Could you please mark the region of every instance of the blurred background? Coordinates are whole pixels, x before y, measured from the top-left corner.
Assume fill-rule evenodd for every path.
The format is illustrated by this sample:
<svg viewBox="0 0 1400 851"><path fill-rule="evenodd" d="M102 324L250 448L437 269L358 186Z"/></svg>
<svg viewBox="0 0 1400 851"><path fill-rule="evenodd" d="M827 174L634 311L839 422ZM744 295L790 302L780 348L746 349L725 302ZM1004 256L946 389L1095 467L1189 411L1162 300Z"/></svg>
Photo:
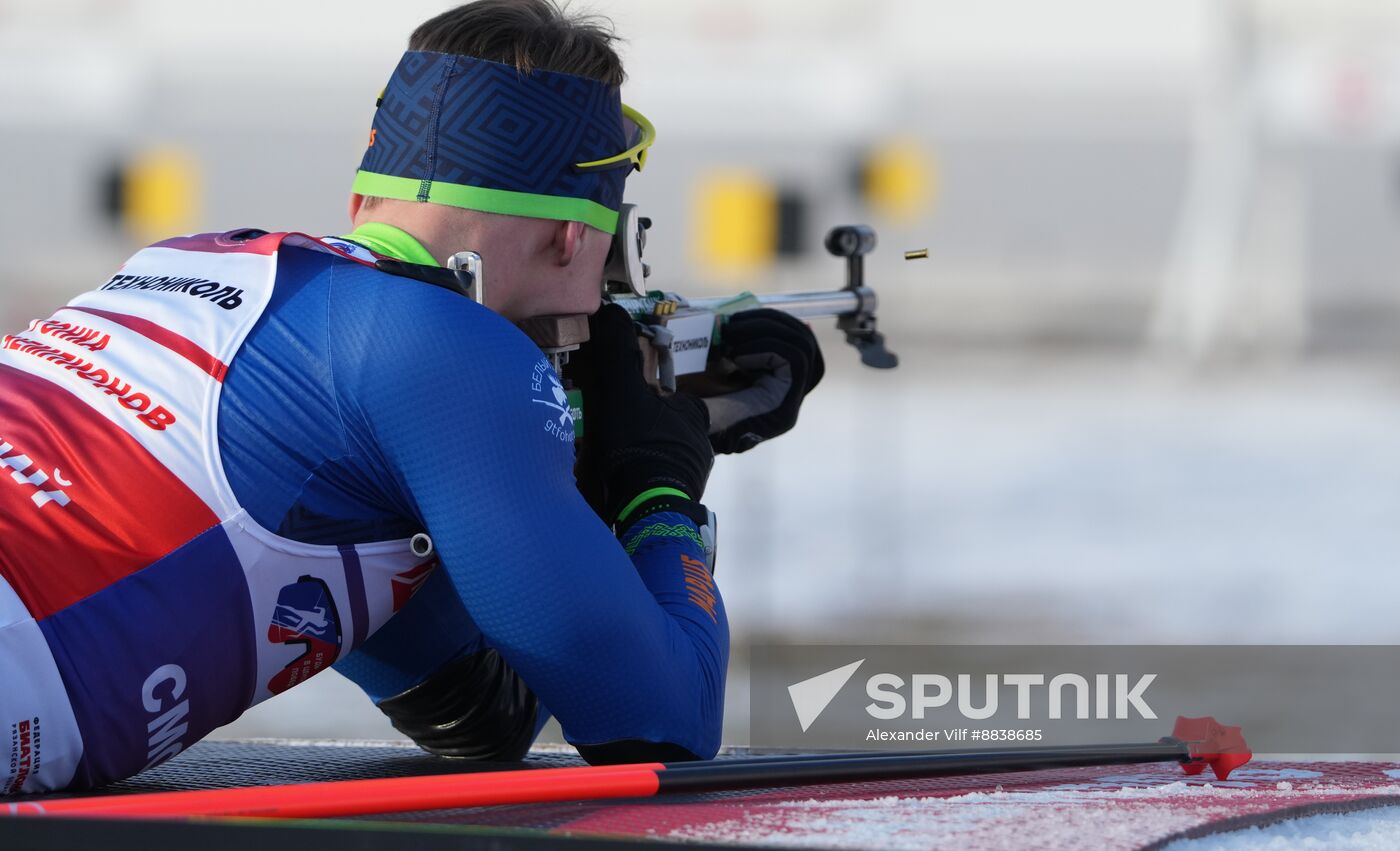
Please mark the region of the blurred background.
<svg viewBox="0 0 1400 851"><path fill-rule="evenodd" d="M720 513L719 578L735 637L727 740L743 744L747 711L746 648L754 643L1395 642L1400 559L1400 9L1392 0L864 0L596 0L572 5L613 19L630 76L623 98L655 121L660 140L627 192L656 222L647 245L654 286L687 294L839 288L845 265L822 250L822 235L836 223L870 222L882 243L867 265L898 371L865 370L833 330L821 328L829 372L791 436L718 463L706 501ZM329 234L347 231L346 198L379 93L414 26L450 4L247 0L232 6L159 0L0 0L0 143L5 171L0 221L0 319L15 328L104 279L137 245L174 233L251 226ZM347 682L331 672L253 711L223 734L387 737L395 734Z"/></svg>

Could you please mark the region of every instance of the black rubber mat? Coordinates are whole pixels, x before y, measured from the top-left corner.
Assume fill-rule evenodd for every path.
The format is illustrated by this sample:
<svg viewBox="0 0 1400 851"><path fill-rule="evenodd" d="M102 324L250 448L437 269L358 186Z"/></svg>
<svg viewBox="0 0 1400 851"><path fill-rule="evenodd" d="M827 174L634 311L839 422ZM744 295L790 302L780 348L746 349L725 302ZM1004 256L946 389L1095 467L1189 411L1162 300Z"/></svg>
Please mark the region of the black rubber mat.
<svg viewBox="0 0 1400 851"><path fill-rule="evenodd" d="M520 851L537 848L582 851L635 851L645 840L620 838L556 837L537 831L505 831L434 825L398 825L309 821L277 823L191 822L166 822L126 820L19 818L0 818L0 847L9 851L40 849L48 851L146 851L153 849L198 849L202 851L239 851L286 848L298 851L382 851L405 848L429 851ZM738 847L687 843L686 848L710 849Z"/></svg>
<svg viewBox="0 0 1400 851"><path fill-rule="evenodd" d="M228 788L250 786L433 775L487 771L503 771L583 765L585 761L570 753L531 753L523 763L491 763L434 756L416 748L387 745L340 745L327 743L206 741L195 745L164 764L142 774L91 793L101 795ZM25 800L42 800L40 795Z"/></svg>
<svg viewBox="0 0 1400 851"><path fill-rule="evenodd" d="M107 851L160 848L198 848L202 851L243 851L250 848L296 847L297 851L353 851L404 847L472 851L504 851L565 846L590 851L636 848L642 840L627 838L550 836L544 831L563 821L571 806L564 805L557 821L550 807L524 820L530 827L521 829L521 813L492 826L493 808L439 812L435 823L413 824L428 813L409 813L386 817L382 815L353 820L278 822L174 822L82 819L0 818L0 849L101 849ZM416 748L387 745L343 745L320 742L249 742L213 741L199 743L170 761L143 774L88 794L110 795L496 771L511 771L584 765L584 760L571 753L532 752L523 763L487 763L433 756ZM25 796L26 802L71 795ZM487 824L471 824L470 812ZM690 848L720 847L687 843Z"/></svg>

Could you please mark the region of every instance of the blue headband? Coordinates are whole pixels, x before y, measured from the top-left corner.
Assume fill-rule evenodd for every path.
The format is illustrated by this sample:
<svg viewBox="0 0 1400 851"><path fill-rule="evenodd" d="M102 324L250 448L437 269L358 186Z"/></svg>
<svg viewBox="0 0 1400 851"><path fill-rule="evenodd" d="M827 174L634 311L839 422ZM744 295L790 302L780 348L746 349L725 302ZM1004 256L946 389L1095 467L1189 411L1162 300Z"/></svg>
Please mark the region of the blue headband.
<svg viewBox="0 0 1400 851"><path fill-rule="evenodd" d="M442 204L494 213L584 222L608 233L615 232L628 168L580 169L575 166L609 158L628 146L618 88L599 81L565 73L537 70L525 75L510 65L469 57L411 50L403 55L382 95L373 122L370 141L352 188L357 194Z"/></svg>

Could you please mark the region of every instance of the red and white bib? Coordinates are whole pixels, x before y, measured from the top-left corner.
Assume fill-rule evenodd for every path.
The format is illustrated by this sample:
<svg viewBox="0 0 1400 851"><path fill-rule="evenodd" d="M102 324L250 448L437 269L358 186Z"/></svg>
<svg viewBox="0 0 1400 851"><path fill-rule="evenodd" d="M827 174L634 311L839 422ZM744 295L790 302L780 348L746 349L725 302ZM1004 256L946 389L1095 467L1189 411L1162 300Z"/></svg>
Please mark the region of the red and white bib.
<svg viewBox="0 0 1400 851"><path fill-rule="evenodd" d="M302 682L363 642L418 589L435 563L413 556L406 540L339 546L308 545L282 538L254 524L232 494L219 457L217 418L223 376L274 292L279 247L290 244L336 254L348 261L373 262L360 247L293 234L271 234L245 240L209 235L172 239L138 252L108 282L0 343L0 795L90 785L125 777L165 760L259 701Z"/></svg>

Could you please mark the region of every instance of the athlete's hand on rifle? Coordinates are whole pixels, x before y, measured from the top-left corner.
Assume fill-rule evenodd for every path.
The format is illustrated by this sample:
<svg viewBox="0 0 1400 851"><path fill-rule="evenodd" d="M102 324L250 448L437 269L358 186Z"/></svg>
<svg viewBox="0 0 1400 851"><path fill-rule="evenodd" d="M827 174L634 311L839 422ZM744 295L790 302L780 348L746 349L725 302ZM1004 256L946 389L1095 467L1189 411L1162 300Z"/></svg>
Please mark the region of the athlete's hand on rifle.
<svg viewBox="0 0 1400 851"><path fill-rule="evenodd" d="M712 355L730 363L752 381L744 389L720 395L707 395L704 401L709 411L711 443L717 453L734 453L746 451L764 441L785 433L795 425L803 399L820 381L824 374L824 363L819 346L809 327L803 322L783 312L771 309L757 309L736 313L722 326L720 341Z"/></svg>
<svg viewBox="0 0 1400 851"><path fill-rule="evenodd" d="M683 392L662 396L646 383L634 322L624 309L609 303L589 318L590 338L570 360L570 375L583 391L585 424L576 472L580 490L607 524L615 524L621 511L640 495L658 488L676 489L699 503L715 456L708 438L709 418L704 402Z"/></svg>

